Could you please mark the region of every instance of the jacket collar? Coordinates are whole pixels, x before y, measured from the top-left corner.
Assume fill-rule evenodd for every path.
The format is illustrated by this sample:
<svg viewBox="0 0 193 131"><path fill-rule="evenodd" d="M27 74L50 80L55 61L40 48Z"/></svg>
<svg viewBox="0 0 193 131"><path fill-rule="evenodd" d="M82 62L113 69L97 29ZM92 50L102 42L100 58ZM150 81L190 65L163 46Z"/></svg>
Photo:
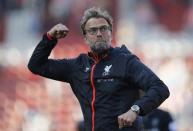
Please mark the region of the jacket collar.
<svg viewBox="0 0 193 131"><path fill-rule="evenodd" d="M110 47L110 48L103 52L104 53L97 54L93 52L88 52L88 56L96 62L99 62L100 60L108 57L110 53L113 48L114 47Z"/></svg>

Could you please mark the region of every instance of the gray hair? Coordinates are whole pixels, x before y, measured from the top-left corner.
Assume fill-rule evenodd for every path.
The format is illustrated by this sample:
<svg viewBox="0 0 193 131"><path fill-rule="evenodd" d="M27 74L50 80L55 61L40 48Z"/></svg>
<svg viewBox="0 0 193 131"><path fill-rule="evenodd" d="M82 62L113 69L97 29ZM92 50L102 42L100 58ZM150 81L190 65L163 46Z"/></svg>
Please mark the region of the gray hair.
<svg viewBox="0 0 193 131"><path fill-rule="evenodd" d="M80 25L83 35L87 34L86 33L85 28L85 26L87 22L90 18L104 18L108 23L110 27L111 32L112 31L113 23L112 17L110 16L108 12L100 9L100 8L93 7L88 9L84 12L84 14L80 23Z"/></svg>

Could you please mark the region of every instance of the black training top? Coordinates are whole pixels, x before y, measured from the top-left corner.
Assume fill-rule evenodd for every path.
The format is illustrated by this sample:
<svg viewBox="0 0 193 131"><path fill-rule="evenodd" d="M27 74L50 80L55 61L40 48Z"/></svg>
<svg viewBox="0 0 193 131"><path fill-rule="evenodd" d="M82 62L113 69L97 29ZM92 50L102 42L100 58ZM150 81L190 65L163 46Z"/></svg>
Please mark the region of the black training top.
<svg viewBox="0 0 193 131"><path fill-rule="evenodd" d="M118 127L118 116L128 111L133 104L137 104L140 108L140 115L144 115L151 111L160 105L169 95L169 91L166 85L147 67L134 55L124 46L121 47L111 48L106 52L99 56L95 55L91 53L87 54L80 54L77 58L71 59L62 59L58 60L54 59L48 59L48 57L58 41L56 39L50 40L45 34L43 38L37 46L34 51L29 62L28 67L33 73L52 79L70 83L71 87L73 91L80 103L84 118L85 131L121 131ZM131 128L125 127L124 131L131 129L137 130L138 126L136 121ZM147 93L143 97L139 98L139 89L141 89Z"/></svg>

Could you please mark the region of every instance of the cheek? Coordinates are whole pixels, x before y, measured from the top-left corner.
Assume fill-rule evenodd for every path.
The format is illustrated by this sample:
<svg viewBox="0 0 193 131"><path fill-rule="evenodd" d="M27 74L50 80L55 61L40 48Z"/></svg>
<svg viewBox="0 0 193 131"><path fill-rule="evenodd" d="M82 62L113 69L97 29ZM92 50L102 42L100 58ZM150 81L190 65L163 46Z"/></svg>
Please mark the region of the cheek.
<svg viewBox="0 0 193 131"><path fill-rule="evenodd" d="M111 34L107 34L105 37L105 38L108 42L110 40L111 42L112 38Z"/></svg>
<svg viewBox="0 0 193 131"><path fill-rule="evenodd" d="M88 41L92 41L90 42L96 41L96 37L92 36L94 37L87 37L86 41L87 40Z"/></svg>
<svg viewBox="0 0 193 131"><path fill-rule="evenodd" d="M85 37L85 42L89 45L94 42L94 39L90 37Z"/></svg>

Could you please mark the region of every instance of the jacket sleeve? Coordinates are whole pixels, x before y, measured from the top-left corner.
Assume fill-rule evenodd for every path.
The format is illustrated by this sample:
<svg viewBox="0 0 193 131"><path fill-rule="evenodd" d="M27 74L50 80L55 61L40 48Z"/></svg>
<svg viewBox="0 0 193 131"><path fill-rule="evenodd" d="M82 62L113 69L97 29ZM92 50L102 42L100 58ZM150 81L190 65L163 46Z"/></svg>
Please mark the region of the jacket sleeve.
<svg viewBox="0 0 193 131"><path fill-rule="evenodd" d="M64 59L60 60L52 59L48 59L49 56L52 50L55 46L57 42L57 40L55 39L50 40L46 35L44 35L42 40L39 43L35 49L29 61L28 66L29 70L35 74L52 79L62 81L69 82L73 63L74 60L70 60Z"/></svg>
<svg viewBox="0 0 193 131"><path fill-rule="evenodd" d="M168 98L170 94L168 88L153 72L138 59L136 58L132 58L134 59L128 60L127 71L127 75L128 79L132 80L137 86L138 87L144 91L145 91L145 95L135 102L134 104L138 105L140 108L140 115L144 115L148 113L159 106L163 102Z"/></svg>

